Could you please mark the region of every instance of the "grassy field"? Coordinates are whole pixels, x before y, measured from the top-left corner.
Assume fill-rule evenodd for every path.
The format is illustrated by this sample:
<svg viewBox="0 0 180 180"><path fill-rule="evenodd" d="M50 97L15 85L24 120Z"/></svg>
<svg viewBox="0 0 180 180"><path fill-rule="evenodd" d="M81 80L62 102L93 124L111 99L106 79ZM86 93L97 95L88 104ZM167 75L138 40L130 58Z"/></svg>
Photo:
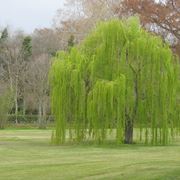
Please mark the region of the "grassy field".
<svg viewBox="0 0 180 180"><path fill-rule="evenodd" d="M0 180L30 180L28 179L36 180L77 179L108 179L106 180L117 179L144 180L149 179L176 180L180 179L180 142L167 146L159 146L155 147L151 146L135 145L123 145L119 146L111 145L103 145L99 146L93 145L75 145L53 146L50 143L51 130L0 130Z"/></svg>

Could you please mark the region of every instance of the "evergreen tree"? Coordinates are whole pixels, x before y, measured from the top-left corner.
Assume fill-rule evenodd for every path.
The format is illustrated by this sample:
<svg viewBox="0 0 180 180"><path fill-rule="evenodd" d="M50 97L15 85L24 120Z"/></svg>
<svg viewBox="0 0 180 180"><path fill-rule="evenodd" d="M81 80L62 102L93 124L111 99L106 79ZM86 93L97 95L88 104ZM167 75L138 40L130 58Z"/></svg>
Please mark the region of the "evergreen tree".
<svg viewBox="0 0 180 180"><path fill-rule="evenodd" d="M1 35L0 40L3 41L8 38L8 31L6 27L2 32Z"/></svg>
<svg viewBox="0 0 180 180"><path fill-rule="evenodd" d="M22 51L21 49L22 53L23 59L26 60L32 55L32 38L30 36L26 36L23 41L22 44Z"/></svg>

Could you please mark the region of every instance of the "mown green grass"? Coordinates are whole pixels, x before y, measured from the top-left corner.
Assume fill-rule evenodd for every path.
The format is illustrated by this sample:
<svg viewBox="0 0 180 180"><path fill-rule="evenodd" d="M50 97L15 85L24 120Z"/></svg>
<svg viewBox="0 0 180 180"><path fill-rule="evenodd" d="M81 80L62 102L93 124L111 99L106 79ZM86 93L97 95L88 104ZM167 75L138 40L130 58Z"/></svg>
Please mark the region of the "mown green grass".
<svg viewBox="0 0 180 180"><path fill-rule="evenodd" d="M178 141L172 145L164 146L158 146L130 145L123 145L119 146L111 145L74 145L54 146L50 144L51 130L0 130L0 179L5 180L36 180L77 179L105 179L109 180L114 179L136 180L140 179L144 180L149 179L176 180L180 179L180 142Z"/></svg>

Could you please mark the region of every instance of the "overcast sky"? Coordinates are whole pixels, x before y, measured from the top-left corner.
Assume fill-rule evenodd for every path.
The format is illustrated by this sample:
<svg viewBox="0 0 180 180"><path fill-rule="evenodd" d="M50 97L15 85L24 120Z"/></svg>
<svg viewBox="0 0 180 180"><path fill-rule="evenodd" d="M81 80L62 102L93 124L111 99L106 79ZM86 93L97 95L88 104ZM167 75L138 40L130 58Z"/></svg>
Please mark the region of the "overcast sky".
<svg viewBox="0 0 180 180"><path fill-rule="evenodd" d="M65 0L0 0L0 27L3 27L9 25L11 28L16 29L21 29L25 31L27 33L31 33L36 28L51 27L52 23L52 20L56 13L58 9L63 7L64 1Z"/></svg>

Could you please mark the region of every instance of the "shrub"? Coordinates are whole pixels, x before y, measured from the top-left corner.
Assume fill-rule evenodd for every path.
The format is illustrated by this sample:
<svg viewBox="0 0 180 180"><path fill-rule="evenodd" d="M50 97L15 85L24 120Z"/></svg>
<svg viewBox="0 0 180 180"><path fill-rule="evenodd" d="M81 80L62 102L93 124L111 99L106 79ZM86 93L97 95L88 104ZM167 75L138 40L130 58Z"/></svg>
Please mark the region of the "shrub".
<svg viewBox="0 0 180 180"><path fill-rule="evenodd" d="M1 93L0 98L0 129L4 129L7 121L8 116L8 112L11 110L12 106L12 93L10 91L6 91L6 92Z"/></svg>

